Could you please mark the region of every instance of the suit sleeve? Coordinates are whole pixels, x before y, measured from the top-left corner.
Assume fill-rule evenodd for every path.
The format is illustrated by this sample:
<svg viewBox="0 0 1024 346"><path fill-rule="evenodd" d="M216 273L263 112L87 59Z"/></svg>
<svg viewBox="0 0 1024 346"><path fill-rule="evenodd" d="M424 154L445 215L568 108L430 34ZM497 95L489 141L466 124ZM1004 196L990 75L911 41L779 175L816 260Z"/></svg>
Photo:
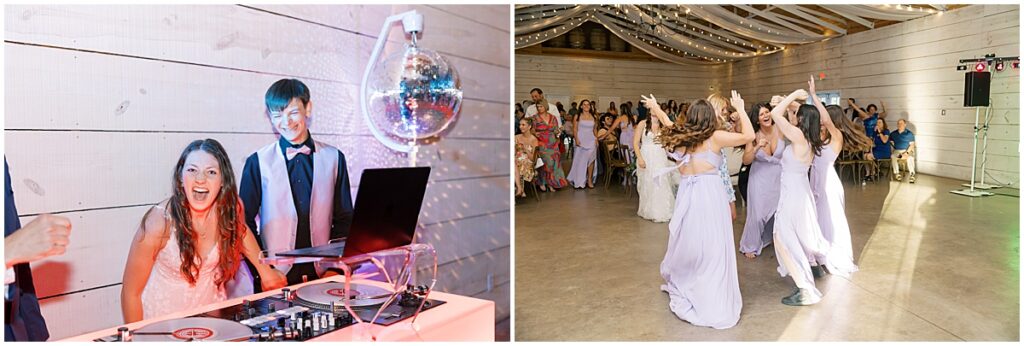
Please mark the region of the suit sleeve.
<svg viewBox="0 0 1024 346"><path fill-rule="evenodd" d="M335 239L348 236L353 216L353 203L351 195L350 179L347 170L347 162L344 154L339 149L338 153L339 157L338 160L339 165L337 175L332 217L332 226L330 234L330 239Z"/></svg>
<svg viewBox="0 0 1024 346"><path fill-rule="evenodd" d="M245 222L259 244L261 249L266 249L262 241L261 237L258 236L256 218L261 207L262 190L258 156L254 153L246 159L240 181L239 192L239 196L243 204Z"/></svg>

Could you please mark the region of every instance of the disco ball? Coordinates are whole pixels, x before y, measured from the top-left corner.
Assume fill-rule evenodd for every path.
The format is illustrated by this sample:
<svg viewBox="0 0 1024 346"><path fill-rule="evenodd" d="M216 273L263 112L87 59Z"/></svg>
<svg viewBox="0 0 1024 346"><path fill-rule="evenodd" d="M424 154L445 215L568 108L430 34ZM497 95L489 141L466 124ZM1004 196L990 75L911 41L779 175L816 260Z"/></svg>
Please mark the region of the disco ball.
<svg viewBox="0 0 1024 346"><path fill-rule="evenodd" d="M433 51L406 44L404 50L388 56L371 70L367 88L366 100L372 125L387 134L410 140L427 138L439 134L453 122L460 109L463 96L457 72L444 57Z"/></svg>

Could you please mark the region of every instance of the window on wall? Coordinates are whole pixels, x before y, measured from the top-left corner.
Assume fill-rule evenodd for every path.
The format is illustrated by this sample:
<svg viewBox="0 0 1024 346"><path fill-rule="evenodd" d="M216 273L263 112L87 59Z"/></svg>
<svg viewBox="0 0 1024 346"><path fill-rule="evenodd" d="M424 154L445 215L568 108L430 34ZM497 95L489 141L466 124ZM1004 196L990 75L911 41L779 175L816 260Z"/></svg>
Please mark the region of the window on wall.
<svg viewBox="0 0 1024 346"><path fill-rule="evenodd" d="M840 91L836 90L837 91L817 91L816 93L817 97L821 100L824 105L836 105L843 106L840 103ZM807 104L811 104L811 100L807 99L806 102Z"/></svg>

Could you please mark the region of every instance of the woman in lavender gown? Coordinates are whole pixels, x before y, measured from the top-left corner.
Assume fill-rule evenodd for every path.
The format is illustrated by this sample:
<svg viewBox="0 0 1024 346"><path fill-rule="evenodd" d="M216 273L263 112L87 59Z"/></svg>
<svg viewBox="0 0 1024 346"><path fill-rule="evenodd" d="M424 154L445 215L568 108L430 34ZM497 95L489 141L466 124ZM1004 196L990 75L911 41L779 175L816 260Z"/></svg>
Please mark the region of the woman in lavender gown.
<svg viewBox="0 0 1024 346"><path fill-rule="evenodd" d="M751 121L757 134L755 141L747 144L744 150L743 163L751 165L748 181L748 197L746 211L746 219L740 242L739 249L748 259L759 255L764 247L771 243L773 219L779 199L779 185L782 169L780 162L785 143L770 116L771 106L767 103L757 103L750 111Z"/></svg>
<svg viewBox="0 0 1024 346"><path fill-rule="evenodd" d="M782 299L783 304L795 306L812 305L820 301L823 295L815 287L811 266L821 257L832 268L833 256L829 256L830 245L822 236L816 213L816 209L808 178L808 171L815 155L819 155L823 146L820 134L820 114L814 105L801 105L794 116L789 119L784 118L788 106L798 99L807 99L808 92L800 88L789 95L773 108L771 115L777 126L789 143L784 150L782 160L782 173L779 202L774 225L774 247L779 264L778 271L783 277L791 276L797 288L792 294Z"/></svg>
<svg viewBox="0 0 1024 346"><path fill-rule="evenodd" d="M596 117L591 107L592 106L589 100L583 100L580 105L580 111L573 123L573 135L575 146L573 161L567 179L576 189L587 188L593 188L593 180L589 178L592 177L595 162L597 157L598 141L596 135Z"/></svg>
<svg viewBox="0 0 1024 346"><path fill-rule="evenodd" d="M659 270L665 282L660 288L669 294L670 308L676 316L695 325L723 329L733 327L738 321L742 305L738 281L731 214L729 208L729 199L717 168L723 161L720 150L725 147L740 146L753 140L755 135L749 118L741 113L741 134L721 130L714 109L706 100L696 100L684 117L678 117L674 125L652 96L644 99L644 104L665 125L657 139L679 163L678 170L683 176L677 191L674 214L669 224L669 237L666 255ZM733 90L732 104L743 113L743 99Z"/></svg>
<svg viewBox="0 0 1024 346"><path fill-rule="evenodd" d="M848 221L845 212L844 189L841 181L834 167L834 163L840 151L863 152L870 149L872 142L864 133L863 129L854 125L850 119L844 116L843 110L839 106L833 105L825 107L815 95L814 77L809 80L809 93L818 112L822 114L822 127L826 130L820 134L824 143L820 155L815 156L811 167L810 182L813 195L816 203L818 223L823 236L831 245L830 253L836 258L828 269L833 274L844 276L859 270L853 261L852 243ZM818 262L822 263L826 259L818 257Z"/></svg>

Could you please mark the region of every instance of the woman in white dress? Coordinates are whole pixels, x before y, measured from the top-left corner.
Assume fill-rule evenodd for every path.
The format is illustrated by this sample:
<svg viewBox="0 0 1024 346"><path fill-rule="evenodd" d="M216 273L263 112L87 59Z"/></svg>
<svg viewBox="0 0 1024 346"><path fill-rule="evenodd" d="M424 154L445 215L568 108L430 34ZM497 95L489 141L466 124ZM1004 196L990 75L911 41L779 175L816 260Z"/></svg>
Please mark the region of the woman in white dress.
<svg viewBox="0 0 1024 346"><path fill-rule="evenodd" d="M638 122L636 130L637 135L633 140L633 149L637 159L637 188L639 195L639 201L638 216L656 222L667 222L672 218L675 202L675 192L680 175L678 171L674 169L675 164L668 159L668 154L662 145L655 143L655 138L661 130L660 119L654 115ZM666 168L672 171L668 174L661 174Z"/></svg>
<svg viewBox="0 0 1024 346"><path fill-rule="evenodd" d="M131 245L124 273L121 294L121 306L125 323L152 318L225 300L226 296L225 284L235 276L243 255L258 269L264 290L276 289L287 284L284 275L259 261L259 245L245 223L233 171L224 149L215 139L195 140L185 148L175 168L173 179L173 194L169 199L159 203L146 213Z"/></svg>

